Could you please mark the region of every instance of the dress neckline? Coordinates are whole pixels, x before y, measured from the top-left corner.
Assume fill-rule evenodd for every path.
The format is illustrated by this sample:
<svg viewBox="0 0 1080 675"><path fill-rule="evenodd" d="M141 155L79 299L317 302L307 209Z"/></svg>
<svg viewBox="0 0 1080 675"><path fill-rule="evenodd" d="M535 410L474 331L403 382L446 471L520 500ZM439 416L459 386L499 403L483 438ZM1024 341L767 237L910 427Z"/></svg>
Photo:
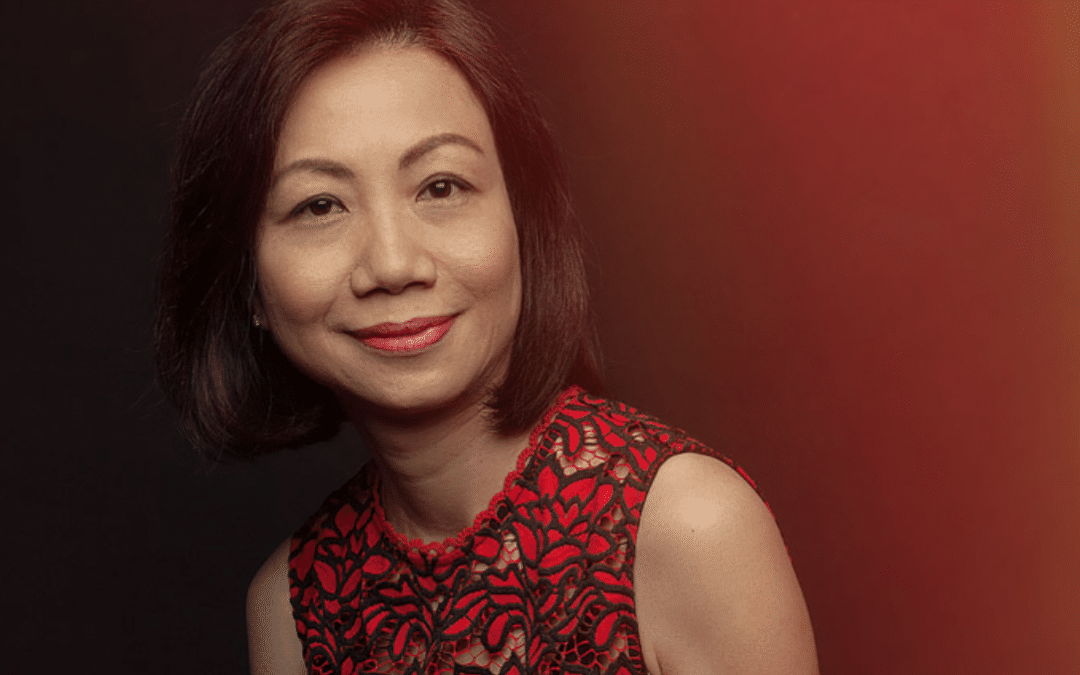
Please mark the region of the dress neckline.
<svg viewBox="0 0 1080 675"><path fill-rule="evenodd" d="M498 507L510 496L522 474L534 456L540 442L556 415L562 411L570 400L581 394L583 390L575 384L559 394L555 402L545 413L541 420L532 430L527 446L519 453L515 468L508 473L504 480L503 488L492 497L485 509L476 515L472 524L457 534L441 541L425 542L419 538L410 539L395 529L386 518L381 499L381 478L375 461L370 463L373 476L371 483L371 496L374 508L373 521L375 525L397 549L406 554L416 555L430 559L436 559L468 547L477 531L490 522L498 519Z"/></svg>

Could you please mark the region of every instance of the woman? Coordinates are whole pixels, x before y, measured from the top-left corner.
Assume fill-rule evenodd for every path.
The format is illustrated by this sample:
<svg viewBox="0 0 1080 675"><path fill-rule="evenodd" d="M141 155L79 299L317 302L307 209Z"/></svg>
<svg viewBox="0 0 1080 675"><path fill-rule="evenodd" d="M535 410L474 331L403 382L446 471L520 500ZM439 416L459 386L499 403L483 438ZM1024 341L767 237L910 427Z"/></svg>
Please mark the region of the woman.
<svg viewBox="0 0 1080 675"><path fill-rule="evenodd" d="M326 438L346 419L360 430L374 459L269 557L250 585L248 611L252 673L454 672L811 673L817 669L806 608L774 522L750 483L708 448L632 408L585 393L597 380L579 239L555 149L534 104L476 12L457 0L292 0L268 6L218 49L206 70L184 123L174 182L173 216L163 273L158 329L160 377L198 446L245 458Z"/></svg>

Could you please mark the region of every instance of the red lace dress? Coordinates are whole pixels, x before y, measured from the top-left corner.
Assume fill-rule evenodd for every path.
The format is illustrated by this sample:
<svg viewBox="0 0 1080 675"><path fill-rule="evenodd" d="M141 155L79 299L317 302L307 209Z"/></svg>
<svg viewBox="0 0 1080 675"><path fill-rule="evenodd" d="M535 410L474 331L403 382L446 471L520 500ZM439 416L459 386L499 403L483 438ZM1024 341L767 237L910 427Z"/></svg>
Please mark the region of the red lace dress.
<svg viewBox="0 0 1080 675"><path fill-rule="evenodd" d="M595 398L574 387L564 393L538 426L504 486L470 528L440 544L409 541L390 527L380 505L378 476L371 462L349 483L334 493L292 539L289 576L292 607L309 672L318 674L385 673L576 673L645 674L634 608L633 581L634 545L640 514L649 486L663 460L679 452L700 452L725 459L680 432L623 404Z"/></svg>

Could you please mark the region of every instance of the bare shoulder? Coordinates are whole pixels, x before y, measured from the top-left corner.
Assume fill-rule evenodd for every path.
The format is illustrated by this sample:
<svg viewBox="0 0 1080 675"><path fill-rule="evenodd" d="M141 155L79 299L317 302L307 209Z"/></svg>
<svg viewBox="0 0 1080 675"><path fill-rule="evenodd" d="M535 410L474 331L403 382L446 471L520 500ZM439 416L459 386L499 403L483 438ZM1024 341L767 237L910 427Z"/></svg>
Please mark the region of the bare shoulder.
<svg viewBox="0 0 1080 675"><path fill-rule="evenodd" d="M653 675L681 675L685 673L783 673L787 675L817 674L814 641L804 600L775 521L753 488L723 461L703 455L689 453L669 458L660 468L646 498L637 537L634 570L635 605L646 663Z"/></svg>
<svg viewBox="0 0 1080 675"><path fill-rule="evenodd" d="M288 574L289 564L290 540L285 540L269 557L256 573L249 587L247 598L247 615L249 656L252 675L303 675L307 672L303 662L302 647L296 630L291 607Z"/></svg>
<svg viewBox="0 0 1080 675"><path fill-rule="evenodd" d="M695 529L706 526L715 527L725 523L734 524L736 515L764 517L772 522L771 514L748 482L726 463L713 457L696 453L686 453L672 456L662 464L649 490L648 503L661 503L671 508L658 511L657 516L675 521L690 520L686 525Z"/></svg>

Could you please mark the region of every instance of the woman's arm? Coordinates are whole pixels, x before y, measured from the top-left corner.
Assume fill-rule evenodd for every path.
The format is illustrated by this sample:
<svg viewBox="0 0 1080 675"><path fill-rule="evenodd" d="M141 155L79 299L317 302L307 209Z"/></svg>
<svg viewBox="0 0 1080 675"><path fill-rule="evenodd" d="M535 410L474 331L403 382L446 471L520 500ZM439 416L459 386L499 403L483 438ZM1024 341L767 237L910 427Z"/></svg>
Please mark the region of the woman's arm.
<svg viewBox="0 0 1080 675"><path fill-rule="evenodd" d="M645 661L653 675L723 674L816 675L817 671L815 648L808 613L790 561L771 513L747 482L720 460L698 454L684 454L668 459L659 470L644 505L638 533L634 569L635 602Z"/></svg>
<svg viewBox="0 0 1080 675"><path fill-rule="evenodd" d="M288 565L290 541L286 540L271 555L257 572L249 587L247 598L247 617L250 666L252 675L306 675L307 671L303 661L302 650L291 608L288 575Z"/></svg>

